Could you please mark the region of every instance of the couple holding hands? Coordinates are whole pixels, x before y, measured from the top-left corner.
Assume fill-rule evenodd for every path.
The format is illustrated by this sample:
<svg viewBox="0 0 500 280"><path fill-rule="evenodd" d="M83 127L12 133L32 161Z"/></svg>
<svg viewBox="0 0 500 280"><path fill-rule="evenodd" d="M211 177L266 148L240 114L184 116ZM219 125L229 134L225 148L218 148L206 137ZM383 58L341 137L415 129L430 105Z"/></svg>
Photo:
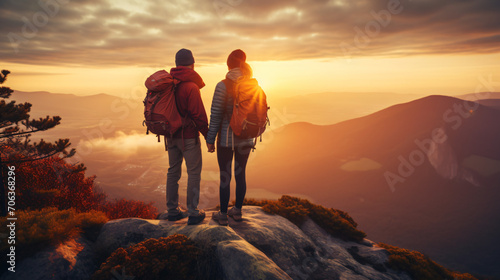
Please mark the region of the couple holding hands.
<svg viewBox="0 0 500 280"><path fill-rule="evenodd" d="M181 49L176 54L175 59L176 67L171 69L170 74L174 79L180 81L175 88L175 100L179 114L189 119L183 127L167 138L167 146L169 165L167 176L166 192L168 213L167 218L170 222L189 217L188 225L198 224L205 219L205 211L198 209L202 164L200 133L205 137L207 147L209 152L216 152L220 173L220 210L211 217L221 225L228 225L228 216L239 222L242 218L242 206L246 191L246 184L245 171L250 152L255 145L254 138L242 137L235 136L230 124L235 104L235 86L239 81L252 79L252 69L246 62L246 55L242 50L238 49L231 52L227 59L228 71L224 80L218 83L215 89L211 106L210 125L209 124L199 90L205 86L202 78L194 69L195 60L191 51L186 49ZM181 168L183 160L185 160L188 174L187 189L187 211L181 210L179 206L178 183L181 176ZM234 177L236 181L236 201L235 206L228 210L228 205L230 197L230 183L232 175L232 165L234 157ZM266 112L267 118L267 103Z"/></svg>

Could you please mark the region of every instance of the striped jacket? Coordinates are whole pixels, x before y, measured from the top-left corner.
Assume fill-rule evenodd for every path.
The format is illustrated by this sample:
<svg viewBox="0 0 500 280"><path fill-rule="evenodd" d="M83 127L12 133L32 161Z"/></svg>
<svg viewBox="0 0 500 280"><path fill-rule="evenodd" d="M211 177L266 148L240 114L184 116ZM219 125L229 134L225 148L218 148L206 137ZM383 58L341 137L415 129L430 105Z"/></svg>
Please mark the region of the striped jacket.
<svg viewBox="0 0 500 280"><path fill-rule="evenodd" d="M210 144L214 144L216 140L217 134L219 134L218 144L223 147L233 147L233 136L234 138L234 147L247 146L254 146L254 139L240 139L234 136L233 132L229 124L233 109L233 97L228 94L226 88L225 84L222 80L216 86L212 102L209 129L206 140Z"/></svg>

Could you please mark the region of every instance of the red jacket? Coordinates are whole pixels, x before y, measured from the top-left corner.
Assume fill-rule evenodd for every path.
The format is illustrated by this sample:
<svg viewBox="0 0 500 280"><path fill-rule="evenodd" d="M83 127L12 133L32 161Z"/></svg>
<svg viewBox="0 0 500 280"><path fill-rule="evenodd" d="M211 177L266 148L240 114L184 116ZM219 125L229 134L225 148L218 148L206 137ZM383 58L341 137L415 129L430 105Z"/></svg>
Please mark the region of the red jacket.
<svg viewBox="0 0 500 280"><path fill-rule="evenodd" d="M208 120L204 106L201 98L200 89L204 87L205 84L199 74L192 69L187 67L179 66L170 70L170 74L175 78L181 81L177 86L175 94L176 94L176 102L181 116L187 117L187 122L188 122L184 128L173 135L174 138L182 138L182 130L184 134L184 139L198 138L200 131L205 138L208 131Z"/></svg>

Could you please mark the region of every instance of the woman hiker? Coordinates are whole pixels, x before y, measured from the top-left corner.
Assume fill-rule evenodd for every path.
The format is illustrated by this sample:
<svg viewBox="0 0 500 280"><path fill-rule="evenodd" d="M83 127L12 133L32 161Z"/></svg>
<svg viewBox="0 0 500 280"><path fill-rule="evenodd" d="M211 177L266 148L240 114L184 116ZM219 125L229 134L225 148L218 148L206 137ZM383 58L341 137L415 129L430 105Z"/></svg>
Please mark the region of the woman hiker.
<svg viewBox="0 0 500 280"><path fill-rule="evenodd" d="M239 49L232 51L227 60L228 72L226 75L226 79L218 83L215 90L211 107L211 112L209 129L206 140L209 152L215 152L215 144L217 136L217 157L220 173L220 211L213 214L211 218L215 220L221 225L228 225L228 216L232 217L235 221L242 221L242 206L246 191L246 183L245 172L246 166L251 149L254 147L254 138L244 139L235 137L230 125L230 121L233 111L233 102L234 102L232 90L234 84L240 77L247 78L252 78L252 69L246 62L246 55L242 50ZM234 157L234 175L236 182L236 199L235 206L228 210L228 205L230 197L230 184L232 173L232 163Z"/></svg>

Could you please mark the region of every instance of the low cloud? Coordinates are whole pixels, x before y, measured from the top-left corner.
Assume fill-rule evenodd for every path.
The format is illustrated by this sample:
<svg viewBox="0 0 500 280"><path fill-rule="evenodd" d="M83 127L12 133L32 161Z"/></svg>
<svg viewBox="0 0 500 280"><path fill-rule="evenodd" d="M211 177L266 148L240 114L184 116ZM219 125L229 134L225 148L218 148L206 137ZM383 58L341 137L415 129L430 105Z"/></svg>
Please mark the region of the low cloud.
<svg viewBox="0 0 500 280"><path fill-rule="evenodd" d="M183 47L192 49L199 63L222 63L233 48L241 48L247 51L252 60L293 60L298 59L354 56L468 53L495 53L500 51L500 2L487 0L443 0L439 1L421 0L392 0L354 1L341 0L317 1L280 0L276 1L252 0L229 1L225 0L203 1L156 1L66 0L49 0L31 1L5 0L0 3L0 59L6 62L47 65L117 66L122 65L153 66L173 63L174 52ZM397 13L390 13L388 19L388 6L397 7Z"/></svg>
<svg viewBox="0 0 500 280"><path fill-rule="evenodd" d="M138 153L148 153L160 150L163 148L163 136L161 139L161 143L158 143L156 138L152 134L148 135L141 133L134 133L128 134L121 131L117 131L114 138L102 138L87 140L80 140L80 141L76 148L79 152L84 152L84 154L99 153L105 152L106 153L110 153L118 158L123 157L128 157L132 155L136 155Z"/></svg>

